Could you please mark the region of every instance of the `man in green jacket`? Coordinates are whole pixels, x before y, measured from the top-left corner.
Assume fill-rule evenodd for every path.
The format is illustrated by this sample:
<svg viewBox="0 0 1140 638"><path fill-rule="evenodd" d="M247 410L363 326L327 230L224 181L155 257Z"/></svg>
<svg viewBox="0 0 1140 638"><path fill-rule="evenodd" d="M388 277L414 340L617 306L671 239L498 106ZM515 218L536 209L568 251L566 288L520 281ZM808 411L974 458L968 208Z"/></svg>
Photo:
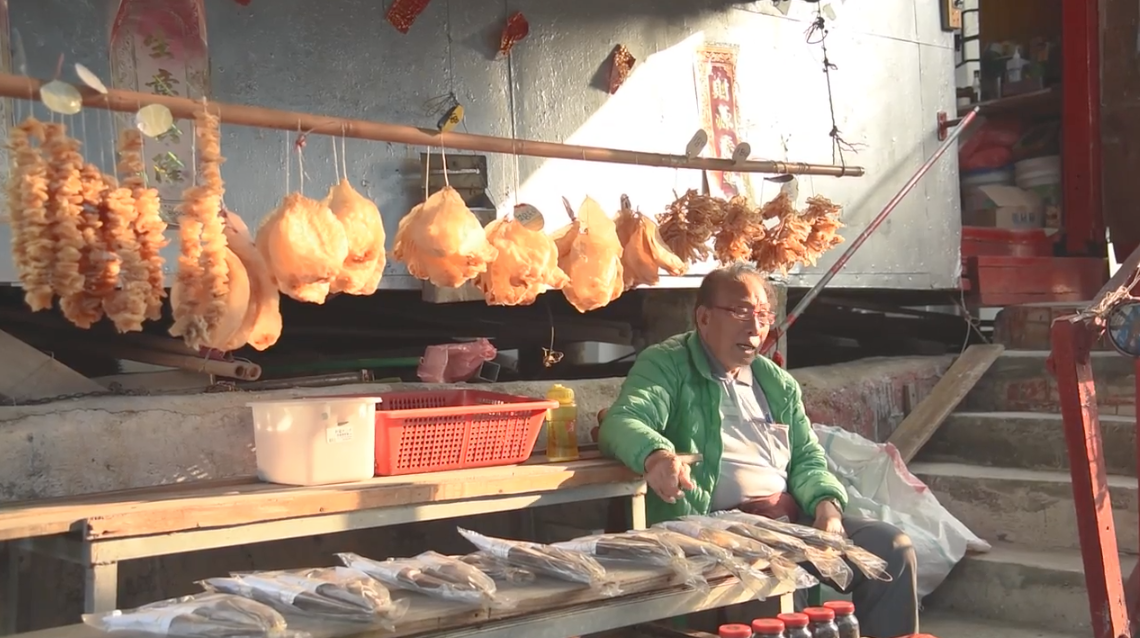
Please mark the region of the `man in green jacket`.
<svg viewBox="0 0 1140 638"><path fill-rule="evenodd" d="M790 374L758 354L775 318L770 308L771 287L764 275L748 264L739 264L708 273L699 288L695 313L696 330L651 346L639 355L622 388L619 398L604 416L599 433L600 450L644 475L651 492L647 497L647 517L650 524L683 516L732 508L813 525L818 529L845 534L857 545L887 560L891 581L869 580L856 570L849 588L864 635L886 638L918 633L915 553L908 537L890 524L843 516L847 496L843 486L828 468L826 458L804 410L799 385ZM704 459L692 468L676 455L700 453Z"/></svg>

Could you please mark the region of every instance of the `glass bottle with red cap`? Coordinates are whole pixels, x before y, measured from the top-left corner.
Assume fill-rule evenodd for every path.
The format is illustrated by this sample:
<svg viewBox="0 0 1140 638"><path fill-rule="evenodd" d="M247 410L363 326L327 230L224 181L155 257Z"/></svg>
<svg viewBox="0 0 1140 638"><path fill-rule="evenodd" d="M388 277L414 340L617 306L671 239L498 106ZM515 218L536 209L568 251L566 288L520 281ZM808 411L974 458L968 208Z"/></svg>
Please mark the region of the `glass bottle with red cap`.
<svg viewBox="0 0 1140 638"><path fill-rule="evenodd" d="M754 619L751 624L753 638L784 638L784 634L785 626L783 622L777 619L772 618L770 619Z"/></svg>
<svg viewBox="0 0 1140 638"><path fill-rule="evenodd" d="M824 607L833 610L835 617L835 623L838 630L839 638L861 638L860 630L858 621L855 615L855 607L853 603L849 601L831 601L824 603Z"/></svg>
<svg viewBox="0 0 1140 638"><path fill-rule="evenodd" d="M777 615L777 619L785 624L785 634L786 638L812 638L812 634L808 627L810 621L807 615L800 613L782 613Z"/></svg>
<svg viewBox="0 0 1140 638"><path fill-rule="evenodd" d="M720 626L718 630L718 636L721 638L751 638L752 634L751 627L748 625L736 623L737 624L725 624Z"/></svg>
<svg viewBox="0 0 1140 638"><path fill-rule="evenodd" d="M835 623L835 612L825 607L811 607L804 609L804 613L808 618L810 622L809 627L813 638L839 638L838 629Z"/></svg>

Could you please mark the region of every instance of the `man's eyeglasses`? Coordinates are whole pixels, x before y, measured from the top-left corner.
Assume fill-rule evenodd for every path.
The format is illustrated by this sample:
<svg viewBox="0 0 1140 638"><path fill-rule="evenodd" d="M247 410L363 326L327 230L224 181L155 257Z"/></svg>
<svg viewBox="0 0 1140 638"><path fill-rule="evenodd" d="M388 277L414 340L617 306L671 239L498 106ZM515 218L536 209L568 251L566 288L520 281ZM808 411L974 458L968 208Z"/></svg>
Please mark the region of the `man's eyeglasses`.
<svg viewBox="0 0 1140 638"><path fill-rule="evenodd" d="M755 309L744 307L713 306L714 308L727 312L735 319L742 321L746 321L754 319L758 321L760 325L774 325L777 316L768 309Z"/></svg>

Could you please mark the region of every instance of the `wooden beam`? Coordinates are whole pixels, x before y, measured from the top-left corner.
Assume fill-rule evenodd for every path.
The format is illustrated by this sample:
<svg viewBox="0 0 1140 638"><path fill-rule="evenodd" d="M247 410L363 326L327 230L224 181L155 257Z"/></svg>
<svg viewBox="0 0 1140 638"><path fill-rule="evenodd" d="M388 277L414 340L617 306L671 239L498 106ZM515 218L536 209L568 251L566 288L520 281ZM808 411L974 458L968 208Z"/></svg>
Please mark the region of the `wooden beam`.
<svg viewBox="0 0 1140 638"><path fill-rule="evenodd" d="M10 401L19 402L72 394L94 392L105 392L106 388L4 331L0 330L0 358L10 362L0 368L0 393Z"/></svg>
<svg viewBox="0 0 1140 638"><path fill-rule="evenodd" d="M895 430L888 439L898 450L904 461L909 463L917 453L991 366L1004 350L1004 345L973 345L968 348L950 367L931 392L904 420Z"/></svg>

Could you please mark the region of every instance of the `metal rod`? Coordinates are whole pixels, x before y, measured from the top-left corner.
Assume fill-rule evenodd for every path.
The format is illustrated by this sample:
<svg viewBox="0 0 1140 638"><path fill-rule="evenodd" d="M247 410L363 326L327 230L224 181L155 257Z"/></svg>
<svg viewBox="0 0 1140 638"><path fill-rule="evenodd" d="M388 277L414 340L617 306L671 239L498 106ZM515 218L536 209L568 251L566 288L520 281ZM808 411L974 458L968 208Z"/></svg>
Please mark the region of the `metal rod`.
<svg viewBox="0 0 1140 638"><path fill-rule="evenodd" d="M979 112L979 108L975 107L972 111L962 118L960 123L933 154L916 172L877 216L873 219L815 285L807 293L786 317L776 330L776 335L783 334L793 324L822 290L839 272L856 252L877 229L912 189L925 175L973 121ZM770 340L768 350L775 346L776 340Z"/></svg>
<svg viewBox="0 0 1140 638"><path fill-rule="evenodd" d="M203 104L227 124L319 134L419 146L570 160L743 173L790 174L844 177L859 177L865 174L864 167L814 164L764 160L753 160L736 163L729 159L701 158L555 143L430 130L410 126L215 102L196 101L184 98L113 89L104 94L78 86L83 96L83 104L89 107L131 113L148 104L166 105L176 118L190 119L203 108ZM0 73L0 97L39 101L40 79Z"/></svg>

